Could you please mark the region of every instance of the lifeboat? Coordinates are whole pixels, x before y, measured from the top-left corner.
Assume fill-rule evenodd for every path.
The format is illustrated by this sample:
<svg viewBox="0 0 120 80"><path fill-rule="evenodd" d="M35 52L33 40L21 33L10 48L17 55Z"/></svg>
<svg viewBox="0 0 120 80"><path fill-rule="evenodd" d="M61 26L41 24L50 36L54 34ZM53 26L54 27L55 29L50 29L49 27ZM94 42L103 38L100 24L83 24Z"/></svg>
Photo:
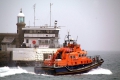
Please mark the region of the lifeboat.
<svg viewBox="0 0 120 80"><path fill-rule="evenodd" d="M43 61L43 63L41 63L41 66L35 66L34 69L35 73L39 74L42 73L54 75L60 75L73 74L77 74L84 73L90 71L90 70L98 67L101 66L104 61L100 56L101 55L91 56L87 56L87 51L81 49L80 45L76 43L78 42L75 40L69 39L69 35L70 37L69 32L67 36L66 34L67 40L64 41L63 45L64 46L60 48L52 55L48 55L48 58ZM38 63L35 64L38 65Z"/></svg>

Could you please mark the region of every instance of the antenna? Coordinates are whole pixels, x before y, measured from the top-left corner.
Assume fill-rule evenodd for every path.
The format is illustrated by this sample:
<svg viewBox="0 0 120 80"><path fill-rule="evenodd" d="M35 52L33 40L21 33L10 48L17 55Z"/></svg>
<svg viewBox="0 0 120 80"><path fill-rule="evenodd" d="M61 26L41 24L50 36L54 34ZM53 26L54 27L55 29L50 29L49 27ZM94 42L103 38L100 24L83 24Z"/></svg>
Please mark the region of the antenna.
<svg viewBox="0 0 120 80"><path fill-rule="evenodd" d="M69 43L69 36L72 36L70 35L69 35L69 31L68 31L68 35L65 36L64 41L66 37L68 40Z"/></svg>
<svg viewBox="0 0 120 80"><path fill-rule="evenodd" d="M34 28L35 26L35 20L39 20L40 19L36 19L35 16L35 10L36 4L33 5L34 11Z"/></svg>
<svg viewBox="0 0 120 80"><path fill-rule="evenodd" d="M29 28L30 26L30 20L29 22Z"/></svg>
<svg viewBox="0 0 120 80"><path fill-rule="evenodd" d="M36 4L33 5L34 11L34 28L35 26L35 8Z"/></svg>
<svg viewBox="0 0 120 80"><path fill-rule="evenodd" d="M68 36L67 34L68 42L70 42L69 36L72 36L70 35L69 34L69 30L68 32Z"/></svg>
<svg viewBox="0 0 120 80"><path fill-rule="evenodd" d="M54 5L50 3L50 28L51 26L51 6Z"/></svg>
<svg viewBox="0 0 120 80"><path fill-rule="evenodd" d="M22 13L22 7L20 10L20 13Z"/></svg>
<svg viewBox="0 0 120 80"><path fill-rule="evenodd" d="M77 42L78 37L77 35L76 42Z"/></svg>

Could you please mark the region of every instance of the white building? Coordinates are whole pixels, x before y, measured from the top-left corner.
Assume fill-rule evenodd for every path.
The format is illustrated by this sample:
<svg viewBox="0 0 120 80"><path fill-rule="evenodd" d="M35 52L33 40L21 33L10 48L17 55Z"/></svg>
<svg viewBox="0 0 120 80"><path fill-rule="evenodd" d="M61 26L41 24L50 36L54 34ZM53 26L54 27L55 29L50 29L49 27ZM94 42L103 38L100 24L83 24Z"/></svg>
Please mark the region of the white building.
<svg viewBox="0 0 120 80"><path fill-rule="evenodd" d="M52 54L56 52L58 48L59 46L60 48L59 39L59 35L60 27L57 26L57 21L55 21L54 26L46 26L48 25L42 26L25 26L25 17L23 13L22 12L22 11L18 14L17 19L18 20L17 27L17 33L18 37L17 41L22 42L23 44L18 44L18 45L22 46L23 48L11 48L7 48L7 51L12 51L13 55L12 53L12 60L17 61L31 61L40 60L44 60L44 55L47 54ZM25 45L27 46L25 47L23 47L23 45L24 44ZM33 48L36 47L38 48Z"/></svg>
<svg viewBox="0 0 120 80"><path fill-rule="evenodd" d="M27 47L35 47L33 46L39 47L54 48L60 47L59 46L59 40L58 42L59 37L59 33L60 27L57 27L57 21L55 21L55 26L49 27L51 26L44 25L46 26L34 26L36 27L31 26L27 26L24 28L21 29L24 31L24 43L25 43Z"/></svg>

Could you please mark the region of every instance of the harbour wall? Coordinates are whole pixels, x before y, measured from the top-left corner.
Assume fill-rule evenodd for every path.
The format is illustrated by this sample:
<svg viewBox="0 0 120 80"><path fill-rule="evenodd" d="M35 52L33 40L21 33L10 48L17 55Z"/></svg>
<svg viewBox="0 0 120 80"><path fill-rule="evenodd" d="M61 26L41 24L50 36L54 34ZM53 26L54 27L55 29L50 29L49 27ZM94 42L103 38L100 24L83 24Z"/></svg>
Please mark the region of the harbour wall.
<svg viewBox="0 0 120 80"><path fill-rule="evenodd" d="M0 51L0 66L34 66L34 63L37 61L42 61L46 58L48 58L46 57L50 54L54 54L57 50L57 48L7 48L7 51Z"/></svg>

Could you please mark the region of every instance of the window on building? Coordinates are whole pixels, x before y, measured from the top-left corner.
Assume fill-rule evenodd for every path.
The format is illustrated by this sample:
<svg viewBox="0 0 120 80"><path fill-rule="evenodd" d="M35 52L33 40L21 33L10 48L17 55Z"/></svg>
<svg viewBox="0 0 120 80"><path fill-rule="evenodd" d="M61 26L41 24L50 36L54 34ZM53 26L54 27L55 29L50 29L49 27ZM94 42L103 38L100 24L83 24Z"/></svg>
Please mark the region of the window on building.
<svg viewBox="0 0 120 80"><path fill-rule="evenodd" d="M29 33L29 30L26 30L26 33Z"/></svg>
<svg viewBox="0 0 120 80"><path fill-rule="evenodd" d="M41 33L41 31L39 30L35 31L38 33Z"/></svg>
<svg viewBox="0 0 120 80"><path fill-rule="evenodd" d="M55 39L55 43L59 42L58 41L58 39Z"/></svg>
<svg viewBox="0 0 120 80"><path fill-rule="evenodd" d="M45 40L45 44L48 44L48 40Z"/></svg>
<svg viewBox="0 0 120 80"><path fill-rule="evenodd" d="M35 33L36 33L36 30L32 31Z"/></svg>
<svg viewBox="0 0 120 80"><path fill-rule="evenodd" d="M40 41L43 43L40 44L44 45L45 41L44 43L44 40Z"/></svg>
<svg viewBox="0 0 120 80"><path fill-rule="evenodd" d="M31 33L34 31L30 30L30 34Z"/></svg>
<svg viewBox="0 0 120 80"><path fill-rule="evenodd" d="M55 34L55 30L53 30L52 33Z"/></svg>
<svg viewBox="0 0 120 80"><path fill-rule="evenodd" d="M55 34L58 34L59 30L55 30Z"/></svg>
<svg viewBox="0 0 120 80"><path fill-rule="evenodd" d="M46 33L46 30L44 30L44 33Z"/></svg>
<svg viewBox="0 0 120 80"><path fill-rule="evenodd" d="M18 19L18 23L24 22L24 17L19 17Z"/></svg>
<svg viewBox="0 0 120 80"><path fill-rule="evenodd" d="M52 29L51 31L50 29L49 33L53 33Z"/></svg>
<svg viewBox="0 0 120 80"><path fill-rule="evenodd" d="M50 45L50 41L49 39L49 43Z"/></svg>
<svg viewBox="0 0 120 80"><path fill-rule="evenodd" d="M29 43L29 39L26 39L26 43Z"/></svg>
<svg viewBox="0 0 120 80"><path fill-rule="evenodd" d="M39 44L41 45L41 40L39 40Z"/></svg>
<svg viewBox="0 0 120 80"><path fill-rule="evenodd" d="M53 39L51 39L51 44L53 44Z"/></svg>
<svg viewBox="0 0 120 80"><path fill-rule="evenodd" d="M46 30L47 33L49 33L49 30Z"/></svg>

